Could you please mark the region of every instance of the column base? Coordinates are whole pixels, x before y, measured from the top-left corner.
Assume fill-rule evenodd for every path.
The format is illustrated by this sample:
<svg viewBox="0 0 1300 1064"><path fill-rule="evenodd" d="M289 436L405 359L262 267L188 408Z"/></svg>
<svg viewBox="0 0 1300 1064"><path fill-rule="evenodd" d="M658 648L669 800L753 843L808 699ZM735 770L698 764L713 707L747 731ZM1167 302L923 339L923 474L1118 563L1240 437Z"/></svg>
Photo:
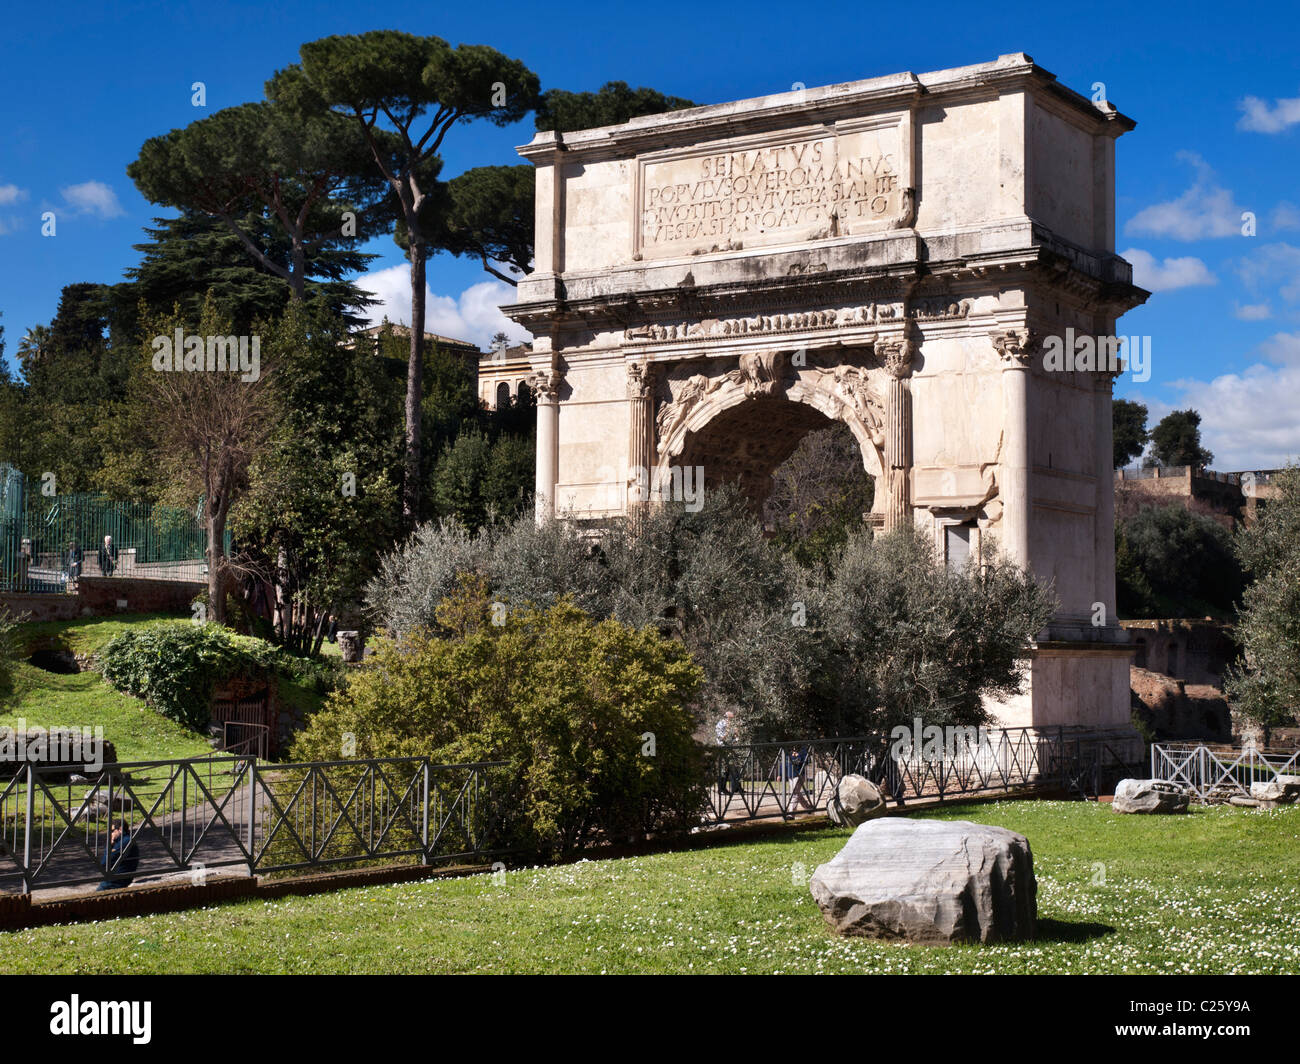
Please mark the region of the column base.
<svg viewBox="0 0 1300 1064"><path fill-rule="evenodd" d="M1001 727L1029 727L1074 726L1101 730L1131 728L1130 662L1135 649L1126 643L1091 641L1042 641L1033 650L1022 694L1005 701L988 700L986 707Z"/></svg>

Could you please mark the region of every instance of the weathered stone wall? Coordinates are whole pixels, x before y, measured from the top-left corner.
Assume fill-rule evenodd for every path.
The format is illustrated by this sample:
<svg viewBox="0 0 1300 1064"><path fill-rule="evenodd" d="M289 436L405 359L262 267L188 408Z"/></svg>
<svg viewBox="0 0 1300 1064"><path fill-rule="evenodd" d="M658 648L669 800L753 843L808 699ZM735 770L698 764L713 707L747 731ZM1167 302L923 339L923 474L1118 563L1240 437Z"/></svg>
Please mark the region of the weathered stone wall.
<svg viewBox="0 0 1300 1064"><path fill-rule="evenodd" d="M1192 684L1205 684L1222 688L1225 669L1240 655L1233 625L1207 620L1185 619L1160 619L1156 620L1127 620L1120 623L1128 633L1135 652L1134 665Z"/></svg>
<svg viewBox="0 0 1300 1064"><path fill-rule="evenodd" d="M7 608L14 614L27 614L30 621L37 622L75 619L80 617L109 616L119 613L145 613L149 612L189 614L192 600L206 588L199 582L109 577L83 577L77 581L77 591L73 594L38 594L0 593L0 608Z"/></svg>

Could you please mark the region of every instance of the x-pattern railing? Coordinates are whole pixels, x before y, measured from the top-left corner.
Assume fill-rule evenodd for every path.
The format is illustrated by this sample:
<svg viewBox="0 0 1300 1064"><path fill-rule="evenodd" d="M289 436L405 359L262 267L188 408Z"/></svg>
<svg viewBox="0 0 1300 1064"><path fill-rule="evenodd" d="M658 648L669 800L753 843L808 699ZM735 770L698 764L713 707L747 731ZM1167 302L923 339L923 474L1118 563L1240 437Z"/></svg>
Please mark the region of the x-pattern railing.
<svg viewBox="0 0 1300 1064"><path fill-rule="evenodd" d="M125 824L139 852L138 876L154 877L203 867L244 866L251 873L279 872L416 856L422 863L483 857L495 851L516 782L503 762L439 765L425 758L383 758L297 764L264 764L247 757L216 757L184 761L119 764L71 778L66 769L27 766L16 776L0 780L0 891L88 883L105 876L113 824ZM940 756L899 755L881 735L710 748L707 822L738 821L824 811L844 775L854 773L873 779L894 800L1008 792L1021 788L1066 786L1081 770L1107 760L1122 765L1122 746L1078 729L992 729Z"/></svg>
<svg viewBox="0 0 1300 1064"><path fill-rule="evenodd" d="M16 776L0 780L0 890L21 891L86 883L123 874L123 853L111 861L113 827L121 825L129 832L139 864L133 875L151 877L233 865L260 873L417 856L425 863L488 853L507 796L503 762L444 766L418 757L279 765L263 765L250 758L215 758L118 764L74 776L64 767L25 766Z"/></svg>
<svg viewBox="0 0 1300 1064"><path fill-rule="evenodd" d="M485 853L490 843L494 815L505 797L500 786L504 763L494 762L442 766L421 758L391 758L278 766L258 766L254 768L255 790L259 797L258 815L250 835L254 869L258 872L275 872L369 860L419 856L423 863Z"/></svg>
<svg viewBox="0 0 1300 1064"><path fill-rule="evenodd" d="M1251 783L1271 781L1282 775L1300 775L1300 751L1267 751L1250 744L1237 748L1228 748L1201 743L1191 744L1164 743L1151 745L1151 778L1178 784L1186 788L1198 802L1225 801L1235 796L1249 797Z"/></svg>
<svg viewBox="0 0 1300 1064"><path fill-rule="evenodd" d="M1103 769L1117 776L1139 770L1143 759L1141 743L1135 734L1120 735L1068 727L1040 728L983 729L974 736L955 733L953 745L937 756L928 756L925 748L897 753L888 739L878 736L749 745L725 745L711 749L707 820L715 822L784 817L824 810L842 777L853 772L877 782L886 796L897 801L1009 792L1033 788L1074 790L1094 798Z"/></svg>
<svg viewBox="0 0 1300 1064"><path fill-rule="evenodd" d="M872 752L877 740L868 737L856 738L723 746L709 750L711 785L709 789L707 818L716 821L790 816L798 813L823 809L843 776L851 773L868 774L876 760Z"/></svg>
<svg viewBox="0 0 1300 1064"><path fill-rule="evenodd" d="M197 865L241 863L248 858L238 847L239 795L251 762L236 757L118 764L72 775L66 766L27 766L0 789L0 817L6 827L4 853L0 853L0 889L20 881L23 890L78 884L119 871L125 855L119 852L114 863L105 863L115 826L125 826L134 842L134 852L141 857L141 876L188 870Z"/></svg>

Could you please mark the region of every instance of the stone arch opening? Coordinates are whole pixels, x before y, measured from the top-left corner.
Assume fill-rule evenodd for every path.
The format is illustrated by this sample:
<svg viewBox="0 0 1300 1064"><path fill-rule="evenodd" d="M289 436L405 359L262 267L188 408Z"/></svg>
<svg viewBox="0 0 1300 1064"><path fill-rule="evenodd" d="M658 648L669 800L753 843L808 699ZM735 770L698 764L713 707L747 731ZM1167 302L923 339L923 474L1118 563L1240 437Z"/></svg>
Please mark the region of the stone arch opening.
<svg viewBox="0 0 1300 1064"><path fill-rule="evenodd" d="M846 427L855 441L863 470L875 484L875 508L883 501L882 464L878 446L866 427L846 415L842 405L815 390L792 387L782 394L771 396L728 395L697 414L667 453L661 456L660 471L668 484L671 466L702 468L706 490L713 490L725 483L737 483L758 512L771 491L773 474L786 462L809 433L839 424Z"/></svg>
<svg viewBox="0 0 1300 1064"><path fill-rule="evenodd" d="M828 427L831 420L811 407L770 399L750 400L719 414L699 430L687 435L678 464L704 469L706 488L712 489L735 481L754 504L760 504L767 496L772 473L789 457L806 434L814 429Z"/></svg>

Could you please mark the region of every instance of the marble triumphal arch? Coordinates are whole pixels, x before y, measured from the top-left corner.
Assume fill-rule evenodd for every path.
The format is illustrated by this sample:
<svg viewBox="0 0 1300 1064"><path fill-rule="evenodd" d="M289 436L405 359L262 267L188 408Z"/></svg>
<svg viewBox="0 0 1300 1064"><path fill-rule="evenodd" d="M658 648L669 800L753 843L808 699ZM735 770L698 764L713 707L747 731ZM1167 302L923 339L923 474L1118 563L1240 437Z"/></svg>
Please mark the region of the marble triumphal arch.
<svg viewBox="0 0 1300 1064"><path fill-rule="evenodd" d="M920 75L905 74L663 114L572 134L539 133L520 153L537 167L535 272L519 283L518 303L503 309L534 334L531 381L538 403L536 488L539 512L608 521L661 494L686 490L699 469L706 486L736 479L757 501L804 432L837 420L853 432L877 489L873 522L886 529L911 521L950 555L976 549L983 536L1055 586L1061 608L1035 645L1027 695L996 710L1004 724L1125 726L1129 718L1129 649L1114 616L1111 400L1115 364L1044 359L1045 339L1064 336L1111 337L1117 317L1146 298L1114 251L1114 143L1133 121L1064 87L1022 54L990 63Z"/></svg>

